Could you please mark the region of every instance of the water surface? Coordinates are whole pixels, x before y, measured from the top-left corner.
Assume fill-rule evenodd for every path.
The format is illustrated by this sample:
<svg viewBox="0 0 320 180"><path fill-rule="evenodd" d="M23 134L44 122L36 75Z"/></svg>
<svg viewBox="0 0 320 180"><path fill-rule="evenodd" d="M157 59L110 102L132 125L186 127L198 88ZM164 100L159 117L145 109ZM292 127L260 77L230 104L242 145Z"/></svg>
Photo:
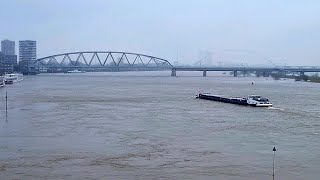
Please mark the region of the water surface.
<svg viewBox="0 0 320 180"><path fill-rule="evenodd" d="M170 72L124 72L120 73L50 74L25 77L24 81L1 89L0 118L0 179L176 179L262 179L272 179L272 148L276 145L276 179L288 180L297 179L319 179L320 170L320 114L319 109L320 101L319 90L320 84L288 81L275 81L270 78L242 77L226 77L211 73L208 77L202 77L200 73L188 73L178 72L178 77L170 77ZM222 95L243 96L250 94L258 94L268 97L274 105L273 109L247 107L203 100L195 99L195 95L200 92L211 92ZM6 91L8 91L9 101L9 113L6 119L4 97Z"/></svg>

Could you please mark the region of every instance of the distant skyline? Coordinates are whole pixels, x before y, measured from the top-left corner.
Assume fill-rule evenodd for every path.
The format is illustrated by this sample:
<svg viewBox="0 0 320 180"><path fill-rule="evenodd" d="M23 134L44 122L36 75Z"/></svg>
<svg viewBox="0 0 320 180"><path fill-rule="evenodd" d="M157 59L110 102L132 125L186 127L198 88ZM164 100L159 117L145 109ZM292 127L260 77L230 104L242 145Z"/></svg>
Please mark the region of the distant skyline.
<svg viewBox="0 0 320 180"><path fill-rule="evenodd" d="M320 1L312 0L305 1L293 0L267 0L263 1L249 0L238 1L234 0L223 0L219 1L209 0L125 0L42 0L2 0L0 15L1 19L0 40L8 39L16 41L23 40L36 40L38 48L37 58L49 55L66 52L92 50L127 51L153 55L167 59L172 63L178 60L179 64L194 64L200 60L203 54L211 54L212 65L227 63L247 64L252 65L260 64L271 65L320 65Z"/></svg>

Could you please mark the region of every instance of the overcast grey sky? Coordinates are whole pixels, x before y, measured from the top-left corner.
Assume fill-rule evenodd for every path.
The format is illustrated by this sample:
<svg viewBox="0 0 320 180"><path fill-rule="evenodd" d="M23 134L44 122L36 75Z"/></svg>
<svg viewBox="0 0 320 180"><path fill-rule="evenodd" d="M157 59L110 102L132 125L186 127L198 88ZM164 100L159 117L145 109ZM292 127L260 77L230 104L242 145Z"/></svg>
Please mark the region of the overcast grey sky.
<svg viewBox="0 0 320 180"><path fill-rule="evenodd" d="M312 0L245 0L239 1L233 0L110 0L1 0L0 22L0 39L22 40L27 39L38 41L38 57L65 52L87 50L104 50L125 51L143 53L168 59L172 62L177 60L182 64L192 64L199 60L204 52L211 52L214 66L218 62L225 62L256 64L267 64L271 61L276 64L299 65L320 65L320 1Z"/></svg>

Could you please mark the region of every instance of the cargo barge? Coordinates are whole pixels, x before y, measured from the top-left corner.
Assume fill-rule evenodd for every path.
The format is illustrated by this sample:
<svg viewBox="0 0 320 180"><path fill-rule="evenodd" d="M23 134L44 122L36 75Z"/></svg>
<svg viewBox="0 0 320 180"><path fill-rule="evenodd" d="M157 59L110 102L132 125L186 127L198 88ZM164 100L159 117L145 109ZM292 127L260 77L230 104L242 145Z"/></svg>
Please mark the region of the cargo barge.
<svg viewBox="0 0 320 180"><path fill-rule="evenodd" d="M270 103L268 99L260 96L258 95L249 95L249 96L244 98L242 97L233 97L229 98L221 96L215 95L208 93L201 93L197 95L197 98L221 102L235 104L247 106L260 107L272 107L272 103Z"/></svg>

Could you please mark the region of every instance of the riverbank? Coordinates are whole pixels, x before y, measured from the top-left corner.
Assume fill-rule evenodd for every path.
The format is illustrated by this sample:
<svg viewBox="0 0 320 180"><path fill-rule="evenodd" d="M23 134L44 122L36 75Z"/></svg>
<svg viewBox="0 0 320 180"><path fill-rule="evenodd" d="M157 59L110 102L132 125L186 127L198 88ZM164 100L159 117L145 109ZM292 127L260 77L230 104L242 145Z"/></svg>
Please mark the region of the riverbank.
<svg viewBox="0 0 320 180"><path fill-rule="evenodd" d="M289 75L278 73L273 73L275 74L271 74L271 77L276 80L280 80L278 79L282 78L295 79L295 81L303 81L316 83L320 83L320 78L318 74L317 73L310 76L306 75L301 75L297 76L293 75Z"/></svg>

